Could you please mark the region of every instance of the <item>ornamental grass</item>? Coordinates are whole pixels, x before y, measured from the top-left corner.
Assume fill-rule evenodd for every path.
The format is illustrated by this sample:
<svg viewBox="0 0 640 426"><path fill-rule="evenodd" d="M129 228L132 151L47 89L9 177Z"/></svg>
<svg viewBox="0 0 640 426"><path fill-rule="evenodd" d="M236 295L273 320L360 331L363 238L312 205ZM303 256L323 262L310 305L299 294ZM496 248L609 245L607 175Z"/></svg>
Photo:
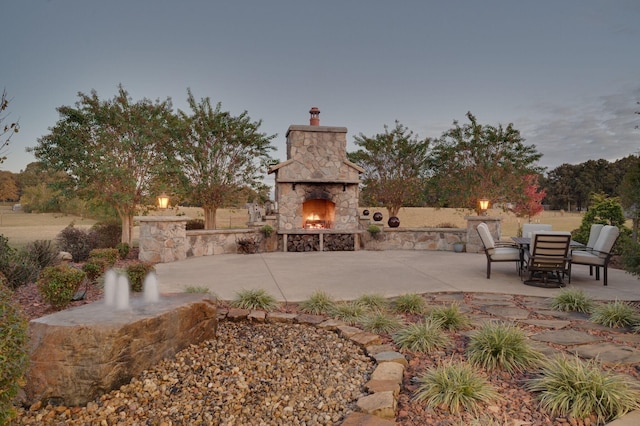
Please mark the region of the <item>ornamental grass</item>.
<svg viewBox="0 0 640 426"><path fill-rule="evenodd" d="M561 289L560 293L553 298L550 305L552 309L560 311L573 312L590 313L595 305L594 300L588 296L586 294L583 290L574 288Z"/></svg>
<svg viewBox="0 0 640 426"><path fill-rule="evenodd" d="M274 310L279 306L275 298L262 289L252 289L250 290L242 290L238 292L235 299L231 302L231 306L243 309L254 309L268 311Z"/></svg>
<svg viewBox="0 0 640 426"><path fill-rule="evenodd" d="M299 306L300 310L303 312L316 315L331 312L335 307L335 303L333 299L330 295L325 292L321 290L317 290L306 300L300 303Z"/></svg>
<svg viewBox="0 0 640 426"><path fill-rule="evenodd" d="M441 322L426 317L422 322L413 323L395 332L392 336L395 343L402 349L409 350L413 352L429 352L446 348L451 342L448 336L443 331Z"/></svg>

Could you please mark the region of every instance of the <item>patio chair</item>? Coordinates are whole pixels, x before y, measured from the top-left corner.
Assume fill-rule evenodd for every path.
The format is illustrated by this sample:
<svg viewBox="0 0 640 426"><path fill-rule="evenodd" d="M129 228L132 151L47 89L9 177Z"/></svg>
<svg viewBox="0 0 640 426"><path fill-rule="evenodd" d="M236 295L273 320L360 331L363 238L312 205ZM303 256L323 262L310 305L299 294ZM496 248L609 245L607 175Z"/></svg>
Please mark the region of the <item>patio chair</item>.
<svg viewBox="0 0 640 426"><path fill-rule="evenodd" d="M525 223L522 227L522 237L526 238L530 238L532 237L532 233L538 231L552 231L552 225L548 224L537 224Z"/></svg>
<svg viewBox="0 0 640 426"><path fill-rule="evenodd" d="M515 262L518 272L520 269L520 249L513 244L500 242L496 243L493 238L486 223L480 223L476 228L482 242L487 259L487 279L490 278L492 262Z"/></svg>
<svg viewBox="0 0 640 426"><path fill-rule="evenodd" d="M564 277L568 276L570 283L571 277L571 260L569 256L569 249L572 235L568 232L559 232L539 231L533 233L531 246L527 255L525 271L529 275L524 284L542 287L564 287Z"/></svg>
<svg viewBox="0 0 640 426"><path fill-rule="evenodd" d="M600 280L600 266L604 271L603 285L608 286L608 265L611 258L614 245L619 235L619 229L615 226L608 225L603 226L596 241L593 246L578 250L571 251L572 264L590 265L590 275L592 275L592 268L595 267L596 271L596 280Z"/></svg>

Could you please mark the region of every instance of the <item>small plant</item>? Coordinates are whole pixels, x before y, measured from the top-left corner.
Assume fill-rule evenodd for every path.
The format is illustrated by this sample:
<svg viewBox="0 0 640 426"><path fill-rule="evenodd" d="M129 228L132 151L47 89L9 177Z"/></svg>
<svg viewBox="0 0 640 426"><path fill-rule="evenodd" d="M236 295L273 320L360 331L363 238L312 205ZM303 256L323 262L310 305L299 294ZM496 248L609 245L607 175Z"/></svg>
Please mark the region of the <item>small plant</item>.
<svg viewBox="0 0 640 426"><path fill-rule="evenodd" d="M68 252L72 255L74 261L77 262L85 261L89 256L90 251L95 247L94 243L90 234L87 230L74 227L73 223L62 230L57 237L57 244L60 250Z"/></svg>
<svg viewBox="0 0 640 426"><path fill-rule="evenodd" d="M623 301L616 301L600 305L593 309L590 319L593 322L607 327L618 328L637 325L640 320L640 316L637 310L631 305Z"/></svg>
<svg viewBox="0 0 640 426"><path fill-rule="evenodd" d="M372 224L373 225L369 225L367 229L368 233L370 234L372 238L377 239L381 231L380 227Z"/></svg>
<svg viewBox="0 0 640 426"><path fill-rule="evenodd" d="M67 265L60 265L52 267L46 267L41 273L37 283L38 290L43 300L49 304L56 308L64 308L70 303L77 289L86 277L85 272Z"/></svg>
<svg viewBox="0 0 640 426"><path fill-rule="evenodd" d="M85 273L87 278L92 282L93 282L105 272L108 266L104 259L94 259L96 260L86 262L82 265L82 269Z"/></svg>
<svg viewBox="0 0 640 426"><path fill-rule="evenodd" d="M425 309L425 302L424 298L420 295L416 293L402 295L397 298L392 302L391 306L394 312L398 313L413 314L422 314Z"/></svg>
<svg viewBox="0 0 640 426"><path fill-rule="evenodd" d="M364 320L366 313L366 308L362 305L353 301L351 302L343 302L335 304L334 308L331 312L332 317L339 320L351 325L362 322Z"/></svg>
<svg viewBox="0 0 640 426"><path fill-rule="evenodd" d="M258 252L259 246L259 242L257 238L251 236L247 237L237 238L236 243L238 248L238 252L244 254L253 254Z"/></svg>
<svg viewBox="0 0 640 426"><path fill-rule="evenodd" d="M110 221L105 221L94 224L89 231L95 248L114 248L120 242L122 233L122 228L121 224L112 220Z"/></svg>
<svg viewBox="0 0 640 426"><path fill-rule="evenodd" d="M355 302L363 306L368 310L385 310L389 304L385 297L381 295L377 294L364 294L357 298Z"/></svg>
<svg viewBox="0 0 640 426"><path fill-rule="evenodd" d="M268 225L265 225L260 228L260 231L266 239L267 238L274 232L274 228L272 226Z"/></svg>
<svg viewBox="0 0 640 426"><path fill-rule="evenodd" d="M373 311L365 316L363 320L360 324L364 330L378 334L389 334L401 328L404 324L402 320L396 316L390 315L381 311Z"/></svg>
<svg viewBox="0 0 640 426"><path fill-rule="evenodd" d="M13 400L24 383L23 377L28 367L29 357L28 345L29 341L28 330L28 322L17 305L11 301L11 291L5 284L5 280L0 272L0 393L0 424L10 424L11 419L15 417L15 412L13 404Z"/></svg>
<svg viewBox="0 0 640 426"><path fill-rule="evenodd" d="M277 308L278 304L275 298L262 289L252 289L250 290L242 290L237 293L235 300L230 303L233 307L245 309L256 309L270 311Z"/></svg>
<svg viewBox="0 0 640 426"><path fill-rule="evenodd" d="M307 300L301 302L299 306L302 312L313 314L319 314L331 312L335 307L335 303L332 297L327 294L326 292L318 290L313 293Z"/></svg>
<svg viewBox="0 0 640 426"><path fill-rule="evenodd" d="M53 266L58 263L58 251L54 249L50 240L37 240L27 244L24 251L29 259L37 266L39 270L49 266Z"/></svg>
<svg viewBox="0 0 640 426"><path fill-rule="evenodd" d="M146 276L151 272L155 271L154 265L152 263L140 261L136 261L128 264L125 268L125 272L130 282L132 292L141 292L143 289L143 282Z"/></svg>
<svg viewBox="0 0 640 426"><path fill-rule="evenodd" d="M203 219L191 219L186 222L186 230L201 230L205 228L205 223Z"/></svg>
<svg viewBox="0 0 640 426"><path fill-rule="evenodd" d="M443 331L441 323L427 317L424 321L411 324L395 332L392 337L395 343L402 349L409 350L413 352L428 352L445 348L451 343L448 337Z"/></svg>
<svg viewBox="0 0 640 426"><path fill-rule="evenodd" d="M130 245L127 243L121 242L116 245L116 249L117 249L119 253L120 259L126 259L130 251Z"/></svg>
<svg viewBox="0 0 640 426"><path fill-rule="evenodd" d="M551 302L551 308L560 311L565 311L587 313L591 312L594 306L594 301L581 289L572 288L570 289L562 289L559 294L554 297Z"/></svg>
<svg viewBox="0 0 640 426"><path fill-rule="evenodd" d="M210 290L208 288L199 286L189 286L185 288L185 292L188 293L207 294L212 294Z"/></svg>
<svg viewBox="0 0 640 426"><path fill-rule="evenodd" d="M100 249L95 249L91 250L89 257L89 261L102 260L108 267L112 267L120 258L120 252L115 248L102 248Z"/></svg>
<svg viewBox="0 0 640 426"><path fill-rule="evenodd" d="M583 361L577 357L559 356L544 363L540 375L527 383L528 389L534 392L540 392L538 396L541 406L555 416L569 416L574 418L583 419L592 415L597 417L598 424L610 421L640 407L640 390L638 382L626 376L603 371L598 361L594 360Z"/></svg>
<svg viewBox="0 0 640 426"><path fill-rule="evenodd" d="M425 403L428 407L433 408L444 406L453 413L457 413L462 409L477 414L480 404L489 402L497 398L498 394L488 381L477 373L473 367L467 363L449 363L429 370L415 380L419 385L414 395L414 400Z"/></svg>
<svg viewBox="0 0 640 426"><path fill-rule="evenodd" d="M428 316L441 323L443 328L454 330L467 329L470 325L470 319L462 313L458 304L454 303L448 306L436 307L430 311Z"/></svg>
<svg viewBox="0 0 640 426"><path fill-rule="evenodd" d="M488 370L502 369L510 373L522 371L526 368L535 365L542 359L542 355L531 348L523 331L514 325L492 321L485 324L471 337L467 350L467 356L470 363Z"/></svg>

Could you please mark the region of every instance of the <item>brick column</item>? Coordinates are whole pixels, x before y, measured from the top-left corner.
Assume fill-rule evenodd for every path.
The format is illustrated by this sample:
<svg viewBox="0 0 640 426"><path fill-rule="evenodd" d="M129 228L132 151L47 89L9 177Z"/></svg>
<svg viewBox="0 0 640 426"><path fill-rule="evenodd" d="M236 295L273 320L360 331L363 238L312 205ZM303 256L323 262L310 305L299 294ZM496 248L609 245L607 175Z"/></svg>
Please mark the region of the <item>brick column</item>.
<svg viewBox="0 0 640 426"><path fill-rule="evenodd" d="M185 216L139 216L134 219L140 223L139 251L139 259L143 261L157 263L164 263L186 259L187 248L186 231L186 222L190 219Z"/></svg>

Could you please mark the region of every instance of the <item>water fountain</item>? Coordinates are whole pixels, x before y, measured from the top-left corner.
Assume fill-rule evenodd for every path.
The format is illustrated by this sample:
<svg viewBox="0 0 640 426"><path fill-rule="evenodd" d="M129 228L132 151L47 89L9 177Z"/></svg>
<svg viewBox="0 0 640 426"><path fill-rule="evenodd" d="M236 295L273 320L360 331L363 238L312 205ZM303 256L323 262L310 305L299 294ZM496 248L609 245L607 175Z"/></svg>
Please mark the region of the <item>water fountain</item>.
<svg viewBox="0 0 640 426"><path fill-rule="evenodd" d="M114 269L110 269L105 273L104 288L104 305L116 311L120 311L129 309L133 301L130 295L130 284L127 276L123 274L118 274ZM142 304L145 305L158 303L160 300L158 281L156 274L152 272L145 277L143 284L143 291ZM140 303L135 304L140 306Z"/></svg>
<svg viewBox="0 0 640 426"><path fill-rule="evenodd" d="M154 272L150 272L145 278L143 282L143 299L145 303L149 304L158 303L160 300L157 276Z"/></svg>

